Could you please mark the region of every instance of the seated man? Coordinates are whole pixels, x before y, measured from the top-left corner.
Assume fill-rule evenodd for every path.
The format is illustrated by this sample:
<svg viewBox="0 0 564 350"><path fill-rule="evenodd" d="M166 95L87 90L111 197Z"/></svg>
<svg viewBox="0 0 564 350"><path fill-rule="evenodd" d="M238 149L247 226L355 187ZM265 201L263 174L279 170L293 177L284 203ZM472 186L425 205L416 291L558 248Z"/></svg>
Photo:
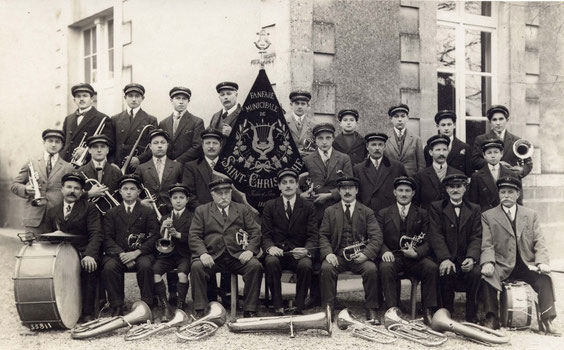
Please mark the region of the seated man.
<svg viewBox="0 0 564 350"><path fill-rule="evenodd" d="M376 312L378 305L378 272L374 261L380 251L383 240L382 233L372 210L356 200L359 184L359 179L352 177L342 177L337 184L341 201L329 207L325 211L319 233L320 250L322 262L320 280L322 306L329 305L333 311L337 290L337 281L339 272L348 271L362 275L365 297L366 319L374 324L379 324ZM360 249L353 249L352 245L357 245Z"/></svg>
<svg viewBox="0 0 564 350"><path fill-rule="evenodd" d="M147 207L140 204L138 199L141 189L141 181L134 175L125 175L120 179L119 184L120 193L123 200L122 204L109 210L104 217L104 230L105 234L104 245L105 254L102 260L102 278L107 291L110 304L112 308L112 316L124 315L124 271L136 271L138 284L140 289L141 299L149 306L153 306L153 269L155 244L159 236L159 225L154 211Z"/></svg>
<svg viewBox="0 0 564 350"><path fill-rule="evenodd" d="M98 269L102 244L104 236L99 212L93 204L81 198L85 182L84 177L78 173L73 172L63 175L61 191L63 195L63 202L48 210L46 218L47 233L59 230L65 233L79 236L71 241L73 247L78 251L81 261L82 319L83 323L94 319L94 307L96 287L98 282Z"/></svg>
<svg viewBox="0 0 564 350"><path fill-rule="evenodd" d="M282 302L281 279L282 269L291 269L297 273L296 295L296 305L298 315L305 307L305 300L310 287L313 269L312 264L312 257L318 242L318 231L314 205L296 195L298 187L298 173L292 169L283 169L278 174L278 187L282 193L281 197L267 201L262 214L262 246L267 255L264 262L266 282L272 294L273 305L276 313L280 315L284 313Z"/></svg>
<svg viewBox="0 0 564 350"><path fill-rule="evenodd" d="M261 264L254 255L258 254L260 246L260 227L254 220L252 211L245 205L231 202L232 182L229 178L221 178L210 182L209 187L212 193L213 201L196 208L189 232L189 244L193 258L190 275L194 304L194 309L197 317L201 317L208 304L207 292L207 282L219 271L243 274L245 299L244 310L244 317L252 317L256 316L263 269ZM248 245L237 243L237 236L242 229L247 235Z"/></svg>
<svg viewBox="0 0 564 350"><path fill-rule="evenodd" d="M437 306L437 292L438 270L436 263L431 260L428 239L425 235L428 231L429 221L427 211L412 204L411 202L416 190L416 183L411 177L400 176L395 179L393 183L394 188L393 192L397 202L386 208L382 209L378 212L377 219L383 232L384 242L382 246L382 256L380 264L380 270L386 305L386 309L398 306L397 284L399 283L398 272L405 272L414 276L421 281L422 301L425 309L424 316L424 323L430 324L434 310ZM403 236L405 242L401 241Z"/></svg>
<svg viewBox="0 0 564 350"><path fill-rule="evenodd" d="M450 199L433 202L430 209L429 240L439 264L439 289L442 301L442 306L453 312L454 293L457 282L463 283L466 294L466 321L477 324L477 293L480 281L479 264L482 234L481 236L480 207L463 199L466 191L467 177L463 174L452 174L447 176L442 180Z"/></svg>
<svg viewBox="0 0 564 350"><path fill-rule="evenodd" d="M516 203L522 189L522 185L519 178L511 176L498 179L496 183L499 190L500 205L483 213L482 218L483 236L481 252L481 272L484 278L482 282L484 307L486 314L486 326L492 328L499 328L499 307L497 299L497 291L501 291L502 282L506 281L521 280L531 285L538 295L538 309L542 323L539 328L544 328L546 334L559 335L552 322L557 315L554 303L554 291L550 274L548 251L544 236L541 232L537 213Z"/></svg>

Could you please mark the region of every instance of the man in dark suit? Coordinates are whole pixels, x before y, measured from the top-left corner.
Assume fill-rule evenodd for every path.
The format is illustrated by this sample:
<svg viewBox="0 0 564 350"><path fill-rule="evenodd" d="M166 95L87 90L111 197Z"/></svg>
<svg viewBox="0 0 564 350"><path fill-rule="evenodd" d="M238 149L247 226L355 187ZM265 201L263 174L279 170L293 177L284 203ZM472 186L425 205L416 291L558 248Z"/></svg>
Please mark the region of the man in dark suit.
<svg viewBox="0 0 564 350"><path fill-rule="evenodd" d="M103 220L105 237L104 242L104 255L102 259L102 276L112 310L112 316L124 315L124 271L136 271L138 284L140 289L141 298L148 306L153 306L153 272L152 268L154 261L155 244L159 236L159 225L154 211L142 205L138 200L141 189L141 183L136 175L126 175L121 178L119 183L120 193L123 200L122 204L109 210Z"/></svg>
<svg viewBox="0 0 564 350"><path fill-rule="evenodd" d="M99 213L93 204L81 198L85 181L83 176L75 172L64 174L62 180L62 186L63 202L50 209L47 213L46 225L48 232L59 230L65 233L75 235L70 241L73 246L78 251L81 261L82 319L84 323L94 319L94 307L96 287L98 282L98 268L100 261L101 251L104 235Z"/></svg>
<svg viewBox="0 0 564 350"><path fill-rule="evenodd" d="M370 133L365 136L366 146L370 157L365 161L353 167L354 176L360 180L359 197L359 201L373 210L376 215L380 209L390 206L396 201L393 193L394 187L393 183L396 178L400 176L406 176L407 173L403 164L394 160L387 158L384 153L388 136L382 133Z"/></svg>
<svg viewBox="0 0 564 350"><path fill-rule="evenodd" d="M202 119L193 115L186 110L191 98L191 90L184 87L175 87L170 90L169 95L175 112L159 123L159 128L165 130L170 136L170 143L167 153L167 157L182 164L198 158L200 154L201 133L204 129L204 124Z"/></svg>
<svg viewBox="0 0 564 350"><path fill-rule="evenodd" d="M480 267L479 262L481 250L482 238L481 216L480 207L464 199L467 183L467 177L463 174L450 174L443 180L449 199L433 202L430 209L429 240L438 263L440 279L439 288L442 302L442 306L453 312L454 294L457 284L462 283L466 294L466 320L473 323L477 323L477 313L478 309L477 294L480 281Z"/></svg>
<svg viewBox="0 0 564 350"><path fill-rule="evenodd" d="M366 159L367 152L365 139L357 132L357 125L359 117L358 111L353 109L340 110L337 117L342 130L342 133L336 136L333 145L334 149L350 156L352 166L361 162Z"/></svg>
<svg viewBox="0 0 564 350"><path fill-rule="evenodd" d="M60 156L67 162L71 162L72 157L78 157L84 152L86 152L86 147L79 147L81 140L86 140L86 137L93 136L95 132L105 118L104 128L100 132L104 134L111 140L113 140L113 126L110 118L105 114L98 111L93 105L93 97L96 93L90 84L81 83L73 86L71 89L74 101L78 108L77 111L65 117L62 130L66 136L64 146L60 152ZM78 167L85 165L81 163Z"/></svg>
<svg viewBox="0 0 564 350"><path fill-rule="evenodd" d="M255 256L259 253L261 235L259 226L254 220L251 210L245 205L232 202L231 195L232 181L227 178L221 178L210 182L209 186L212 193L213 201L196 208L189 232L189 244L193 258L190 277L191 281L195 312L197 317L203 316L204 309L208 306L207 289L207 281L218 271L227 271L243 275L245 300L244 309L244 317L252 317L256 316L263 269L261 264ZM237 236L240 230L246 231L248 245L238 243Z"/></svg>
<svg viewBox="0 0 564 350"><path fill-rule="evenodd" d="M427 144L429 152L434 162L431 165L415 174L413 178L416 181L418 190L414 198L413 202L418 205L427 210L430 208L432 202L449 198L442 181L446 176L456 173L459 174L462 172L447 164L446 162L450 140L447 136L441 135L434 135L428 139Z"/></svg>
<svg viewBox="0 0 564 350"><path fill-rule="evenodd" d="M427 235L429 221L427 211L416 206L411 202L416 190L416 184L413 179L405 176L399 176L393 182L396 203L378 211L377 219L383 232L383 243L381 253L381 261L379 266L385 299L387 308L398 306L398 300L397 287L400 282L397 275L401 272L405 272L418 278L421 282L421 292L424 309L424 322L429 325L434 311L437 306L437 292L438 270L437 264L430 257L430 248Z"/></svg>
<svg viewBox="0 0 564 350"><path fill-rule="evenodd" d="M469 145L458 139L454 134L456 121L457 117L455 112L451 110L443 110L436 113L434 119L438 130L438 134L447 136L450 140L450 143L448 149L448 155L446 160L447 164L461 171L469 177L471 176L474 170L472 166L472 151ZM426 166L430 166L433 161L429 153L428 147L425 145L424 153L426 162Z"/></svg>
<svg viewBox="0 0 564 350"><path fill-rule="evenodd" d="M289 93L290 104L292 112L285 115L285 118L292 137L302 157L304 157L314 152L316 148L312 131L315 124L312 117L307 114L310 109L311 92L302 90L296 90Z"/></svg>
<svg viewBox="0 0 564 350"><path fill-rule="evenodd" d="M211 128L220 130L225 137L229 136L234 125L241 110L241 105L237 103L238 91L238 84L234 82L222 82L216 85L216 90L219 96L219 99L222 105L222 109L213 115L208 128Z"/></svg>
<svg viewBox="0 0 564 350"><path fill-rule="evenodd" d="M318 231L314 205L310 202L304 200L297 195L298 185L298 173L292 169L282 169L278 174L278 187L281 192L281 197L267 201L262 214L262 248L267 254L264 263L266 282L272 294L272 300L275 311L279 316L284 314L281 286L281 280L282 269L290 269L296 272L297 276L296 293L296 301L297 313L301 313L305 306L305 301L311 282L313 269L312 261L318 242Z"/></svg>
<svg viewBox="0 0 564 350"><path fill-rule="evenodd" d="M114 163L121 167L131 152L138 139L139 141L130 163L130 169L125 170L128 173L133 172L138 165L145 162L151 158L151 152L147 149L148 141L148 132L151 127L157 128L157 119L153 116L148 114L141 108L141 104L144 99L145 89L141 84L132 83L126 85L123 90L124 94L124 98L127 105L127 109L116 115L112 116L112 120L114 131L115 150L112 159Z"/></svg>
<svg viewBox="0 0 564 350"><path fill-rule="evenodd" d="M492 105L487 112L487 117L492 126L492 130L487 133L477 136L474 143L472 155L472 161L475 171L484 167L487 163L482 154L481 145L485 140L494 139L496 138L502 140L504 144L504 153L500 163L513 172L515 176L522 178L526 176L531 172L533 165L532 159L528 158L524 160L522 166L519 162L519 159L513 151L513 146L515 142L521 138L508 132L506 127L509 116L509 112L508 108L502 105Z"/></svg>
<svg viewBox="0 0 564 350"><path fill-rule="evenodd" d="M319 239L322 264L320 277L321 287L321 298L323 306L328 305L333 309L336 297L338 273L349 270L354 273L362 275L365 297L366 319L374 324L379 324L376 312L378 305L378 271L374 262L380 251L383 240L382 233L375 216L371 209L356 201L356 196L358 192L359 180L353 177L342 177L338 183L341 201L327 208L319 232ZM351 249L351 245L359 244L359 249Z"/></svg>

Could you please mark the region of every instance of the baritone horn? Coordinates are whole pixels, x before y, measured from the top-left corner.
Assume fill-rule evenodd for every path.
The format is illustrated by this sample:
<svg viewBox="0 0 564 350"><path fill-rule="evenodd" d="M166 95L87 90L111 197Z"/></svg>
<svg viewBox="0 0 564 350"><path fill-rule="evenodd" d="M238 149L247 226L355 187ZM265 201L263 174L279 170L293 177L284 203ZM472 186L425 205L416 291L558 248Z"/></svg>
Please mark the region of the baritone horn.
<svg viewBox="0 0 564 350"><path fill-rule="evenodd" d="M181 327L175 333L178 339L189 341L199 340L213 335L217 330L220 327L226 323L227 317L225 308L219 302L210 302L208 308L206 315L199 319L196 319L192 316L194 320L192 323Z"/></svg>
<svg viewBox="0 0 564 350"><path fill-rule="evenodd" d="M384 323L388 331L398 337L413 341L426 346L439 346L446 342L448 338L443 334L435 330L430 329L425 326L412 321L407 321L401 317L401 311L396 307L391 307L386 312L384 316Z"/></svg>
<svg viewBox="0 0 564 350"><path fill-rule="evenodd" d="M502 344L506 344L510 342L510 339L499 332L493 330L486 327L480 326L472 323L466 322L459 323L451 319L449 311L444 308L440 308L433 316L431 326L433 330L440 332L450 331L456 334L461 335L476 343L488 346Z"/></svg>
<svg viewBox="0 0 564 350"><path fill-rule="evenodd" d="M31 160L29 160L29 166L28 164L29 172L29 181L31 182L34 192L34 198L31 202L31 206L37 207L46 205L47 201L47 199L41 195L41 194L38 181L39 177L38 173L34 170L33 164Z"/></svg>
<svg viewBox="0 0 564 350"><path fill-rule="evenodd" d="M129 330L124 337L126 341L139 340L170 329L177 328L183 325L188 322L189 318L183 310L177 309L175 312L174 317L169 321L165 323L156 324L146 323L135 327Z"/></svg>
<svg viewBox="0 0 564 350"><path fill-rule="evenodd" d="M397 340L394 334L381 330L374 326L368 325L354 319L347 309L343 309L337 316L337 325L339 329L343 330L350 329L352 335L366 340L380 343L385 344L391 343Z"/></svg>
<svg viewBox="0 0 564 350"><path fill-rule="evenodd" d="M513 145L513 151L515 155L519 158L518 162L520 166L523 166L526 159L530 158L533 154L534 148L533 143L528 140L524 139L520 139L516 141L515 141Z"/></svg>
<svg viewBox="0 0 564 350"><path fill-rule="evenodd" d="M84 339L104 334L117 329L127 326L132 327L130 326L152 320L152 314L150 309L146 303L142 301L136 301L132 306L132 311L124 316L101 318L82 324L76 327L71 330L71 337L74 339Z"/></svg>

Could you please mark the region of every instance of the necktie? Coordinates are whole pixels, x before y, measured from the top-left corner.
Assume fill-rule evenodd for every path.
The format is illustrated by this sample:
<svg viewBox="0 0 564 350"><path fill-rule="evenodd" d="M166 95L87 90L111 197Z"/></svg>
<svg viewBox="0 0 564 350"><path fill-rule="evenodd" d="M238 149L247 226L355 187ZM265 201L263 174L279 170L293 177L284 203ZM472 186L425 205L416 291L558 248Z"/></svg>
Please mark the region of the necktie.
<svg viewBox="0 0 564 350"><path fill-rule="evenodd" d="M286 212L288 219L290 219L292 215L292 211L290 202L289 200L287 201Z"/></svg>
<svg viewBox="0 0 564 350"><path fill-rule="evenodd" d="M499 139L503 141L502 134L501 132L496 132L496 134L498 138Z"/></svg>
<svg viewBox="0 0 564 350"><path fill-rule="evenodd" d="M68 220L68 216L70 215L71 208L70 204L66 206L65 211L64 219L65 221Z"/></svg>
<svg viewBox="0 0 564 350"><path fill-rule="evenodd" d="M177 221L180 215L179 213L175 211L173 215L173 221Z"/></svg>
<svg viewBox="0 0 564 350"><path fill-rule="evenodd" d="M224 111L221 116L222 120L226 119L228 115L227 111Z"/></svg>
<svg viewBox="0 0 564 350"><path fill-rule="evenodd" d="M47 176L48 178L52 170L52 160L54 155L53 154L49 154L49 157L46 168Z"/></svg>
<svg viewBox="0 0 564 350"><path fill-rule="evenodd" d="M96 167L98 181L101 183L102 181L103 172L103 168L98 166L99 167Z"/></svg>
<svg viewBox="0 0 564 350"><path fill-rule="evenodd" d="M211 169L213 170L215 166L216 162L215 161L211 161L210 164Z"/></svg>
<svg viewBox="0 0 564 350"><path fill-rule="evenodd" d="M511 215L511 211L509 208L507 211L507 215L510 221L513 222L512 213Z"/></svg>
<svg viewBox="0 0 564 350"><path fill-rule="evenodd" d="M179 119L182 117L180 116L182 115L178 114L174 116L173 121L173 136L174 136L178 127L179 121Z"/></svg>
<svg viewBox="0 0 564 350"><path fill-rule="evenodd" d="M225 210L225 208L221 208L223 209L220 211L222 211L222 215L224 219L227 218L227 214Z"/></svg>
<svg viewBox="0 0 564 350"><path fill-rule="evenodd" d="M296 125L299 131L300 129L301 131L302 121L301 123L301 118L296 118Z"/></svg>
<svg viewBox="0 0 564 350"><path fill-rule="evenodd" d="M350 204L345 204L346 209L345 211L345 215L348 221L349 221L350 223L351 219Z"/></svg>
<svg viewBox="0 0 564 350"><path fill-rule="evenodd" d="M498 169L497 171L496 167L492 167L490 168L494 181L497 181L498 177Z"/></svg>
<svg viewBox="0 0 564 350"><path fill-rule="evenodd" d="M131 206L127 206L127 214L131 214L132 213Z"/></svg>
<svg viewBox="0 0 564 350"><path fill-rule="evenodd" d="M401 211L400 213L402 221L406 219L407 214L406 212L406 208L405 206L401 206Z"/></svg>
<svg viewBox="0 0 564 350"><path fill-rule="evenodd" d="M159 182L160 184L162 181L162 170L163 168L162 163L162 159L158 158L156 162L156 169L158 174Z"/></svg>
<svg viewBox="0 0 564 350"><path fill-rule="evenodd" d="M329 159L328 151L323 151L324 157L323 161L325 166L326 167L327 167Z"/></svg>
<svg viewBox="0 0 564 350"><path fill-rule="evenodd" d="M133 114L133 110L130 110L129 119L130 123L132 123L134 115Z"/></svg>

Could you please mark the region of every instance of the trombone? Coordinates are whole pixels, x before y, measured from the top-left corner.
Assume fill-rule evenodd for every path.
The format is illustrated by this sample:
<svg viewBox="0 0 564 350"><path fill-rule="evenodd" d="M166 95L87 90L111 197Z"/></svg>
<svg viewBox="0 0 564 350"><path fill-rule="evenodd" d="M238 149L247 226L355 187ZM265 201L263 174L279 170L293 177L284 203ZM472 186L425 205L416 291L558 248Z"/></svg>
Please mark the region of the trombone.
<svg viewBox="0 0 564 350"><path fill-rule="evenodd" d="M401 318L401 311L396 307L392 307L387 310L384 316L384 323L388 331L396 336L422 344L426 346L439 346L446 342L448 338L443 334L439 332L429 328L425 326L412 321L408 321Z"/></svg>
<svg viewBox="0 0 564 350"><path fill-rule="evenodd" d="M102 215L105 215L110 208L116 207L120 205L119 201L114 198L110 192L107 190L103 192L105 196L92 198L88 200L95 204L96 208L99 210ZM81 172L86 179L85 182L90 184L99 186L103 185L97 180L92 178L88 178L84 172ZM100 202L101 201L105 202L105 205ZM105 207L106 209L102 208Z"/></svg>
<svg viewBox="0 0 564 350"><path fill-rule="evenodd" d="M71 164L77 169L81 167L85 164L86 157L88 153L86 149L87 147L86 139L88 135L87 132L84 132L83 136L77 148L84 148L84 151L80 154L74 154L71 160ZM101 121L97 128L92 136L96 136L100 135L105 126L106 120L109 117L104 117Z"/></svg>
<svg viewBox="0 0 564 350"><path fill-rule="evenodd" d="M348 329L352 331L351 333L352 335L366 340L380 343L385 344L391 343L397 340L396 336L389 332L382 330L378 329L377 327L365 324L354 319L347 309L343 309L337 316L337 325L339 329L344 330Z"/></svg>
<svg viewBox="0 0 564 350"><path fill-rule="evenodd" d="M148 200L149 199L150 199L151 205L157 217L157 220L160 222L162 218L162 215L159 210L156 204L156 202L152 195L147 187L146 188L142 182L141 185L141 186Z"/></svg>
<svg viewBox="0 0 564 350"><path fill-rule="evenodd" d="M175 311L174 317L169 322L157 324L146 323L135 327L129 330L124 337L126 341L129 341L143 339L153 335L170 329L177 328L185 324L189 319L185 312L179 309Z"/></svg>
<svg viewBox="0 0 564 350"><path fill-rule="evenodd" d="M366 248L366 242L363 240L355 242L354 243L348 246L343 249L343 258L347 261L351 261L353 260L361 253L362 249Z"/></svg>
<svg viewBox="0 0 564 350"><path fill-rule="evenodd" d="M29 179L32 185L34 192L34 198L31 202L31 206L37 207L46 205L47 201L46 197L43 197L41 194L39 185L38 181L39 177L38 173L34 170L33 164L31 160L29 160Z"/></svg>
<svg viewBox="0 0 564 350"><path fill-rule="evenodd" d="M130 164L131 160L137 153L137 148L145 132L148 128L152 127L154 128L155 126L151 124L148 124L143 127L136 141L133 146L132 150L131 151L127 157L121 169L122 174L125 175Z"/></svg>

